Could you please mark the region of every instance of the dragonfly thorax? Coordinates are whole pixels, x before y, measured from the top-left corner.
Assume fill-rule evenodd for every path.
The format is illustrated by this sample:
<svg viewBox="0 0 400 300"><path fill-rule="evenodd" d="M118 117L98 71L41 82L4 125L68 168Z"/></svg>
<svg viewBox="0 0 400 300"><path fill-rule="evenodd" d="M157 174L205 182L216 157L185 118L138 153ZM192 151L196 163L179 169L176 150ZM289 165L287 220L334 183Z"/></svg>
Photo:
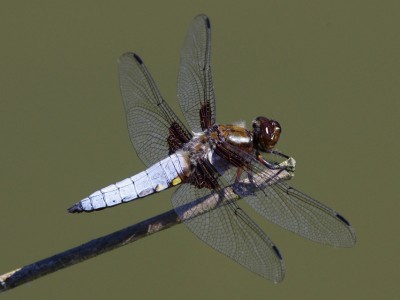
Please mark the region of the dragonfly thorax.
<svg viewBox="0 0 400 300"><path fill-rule="evenodd" d="M238 147L247 152L251 152L253 149L253 135L245 128L241 126L237 125L217 125L216 129L218 133L218 139L227 142L232 145Z"/></svg>

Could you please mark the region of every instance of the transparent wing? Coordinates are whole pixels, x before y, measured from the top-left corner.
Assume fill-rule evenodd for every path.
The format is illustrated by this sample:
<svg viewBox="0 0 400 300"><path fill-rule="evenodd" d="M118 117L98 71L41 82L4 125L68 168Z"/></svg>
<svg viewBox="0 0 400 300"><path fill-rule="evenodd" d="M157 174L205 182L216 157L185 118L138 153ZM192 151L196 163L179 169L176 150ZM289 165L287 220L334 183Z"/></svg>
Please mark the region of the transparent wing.
<svg viewBox="0 0 400 300"><path fill-rule="evenodd" d="M320 243L338 247L351 247L355 245L356 239L355 231L348 221L341 215L332 209L283 182L279 182L256 192L254 196L245 197L246 202L253 207L256 211L269 220L297 234L309 239Z"/></svg>
<svg viewBox="0 0 400 300"><path fill-rule="evenodd" d="M269 220L297 234L309 239L320 243L338 247L350 247L354 246L356 239L355 231L348 221L341 215L334 210L290 186L285 182L280 180L270 184L272 176L276 171L270 169L256 159L252 156L235 147L228 144L224 144L217 148L219 155L225 160L233 161L232 157L241 157L244 163L240 170L236 167L232 167L227 170L223 170L216 164L217 169L228 183L242 190L235 190L236 193L241 195L245 194L244 200L256 210L256 211ZM244 186L234 185L238 178L239 173L242 181L246 177L252 180L253 187L246 186L246 191L242 191ZM251 179L258 178L257 181Z"/></svg>
<svg viewBox="0 0 400 300"><path fill-rule="evenodd" d="M248 216L244 211L239 208L232 198L224 192L224 187L215 192L205 188L199 189L190 184L183 184L174 193L172 200L175 210L188 228L203 241L218 251L226 255L251 271L259 275L275 282L281 281L284 276L284 264L280 253L275 245L269 238Z"/></svg>
<svg viewBox="0 0 400 300"><path fill-rule="evenodd" d="M211 39L210 22L207 16L203 15L198 15L192 22L181 50L180 61L180 68L178 77L177 94L181 108L186 119L191 128L195 132L200 132L207 128L211 127L215 122L216 114L214 90L213 85L210 62Z"/></svg>
<svg viewBox="0 0 400 300"><path fill-rule="evenodd" d="M140 57L134 53L125 53L120 57L119 62L120 86L125 109L128 128L131 141L137 154L146 166L150 166L180 148L182 144L190 140L191 135L171 109L162 97L155 83Z"/></svg>

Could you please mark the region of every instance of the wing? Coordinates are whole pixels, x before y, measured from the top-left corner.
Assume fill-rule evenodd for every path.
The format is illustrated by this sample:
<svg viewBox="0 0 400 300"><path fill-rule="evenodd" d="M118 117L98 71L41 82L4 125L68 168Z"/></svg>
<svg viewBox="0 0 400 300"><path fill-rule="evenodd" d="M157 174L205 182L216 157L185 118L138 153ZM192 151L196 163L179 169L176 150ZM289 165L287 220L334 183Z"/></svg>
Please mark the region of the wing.
<svg viewBox="0 0 400 300"><path fill-rule="evenodd" d="M175 210L188 228L203 241L218 251L231 258L251 271L259 275L275 282L280 282L284 276L284 264L280 253L275 245L263 231L249 218L247 214L234 203L234 199L222 198L222 194L205 188L199 189L190 184L183 184L174 193L172 200ZM202 208L190 210L191 205L201 207ZM202 204L211 200L212 204ZM191 204L195 200L195 204Z"/></svg>
<svg viewBox="0 0 400 300"><path fill-rule="evenodd" d="M266 188L258 190L254 196L245 197L246 202L253 207L256 211L269 220L297 234L309 239L320 243L338 247L351 247L355 245L356 239L355 230L343 216L332 209L283 182L279 182Z"/></svg>
<svg viewBox="0 0 400 300"><path fill-rule="evenodd" d="M147 167L164 158L178 149L185 143L190 140L191 135L171 109L162 97L155 83L140 57L134 53L125 53L120 57L119 62L120 86L125 109L128 128L131 141L137 154Z"/></svg>
<svg viewBox="0 0 400 300"><path fill-rule="evenodd" d="M207 16L203 15L198 15L192 22L181 50L180 61L180 68L178 77L177 94L181 108L186 119L193 132L200 132L212 126L215 122L216 114L214 90L213 85L210 62L211 39L210 22Z"/></svg>
<svg viewBox="0 0 400 300"><path fill-rule="evenodd" d="M355 230L345 218L334 210L290 186L285 182L278 180L271 184L264 184L271 182L272 176L276 171L270 169L261 163L252 156L231 145L225 143L216 148L219 155L225 160L242 162L242 164L240 172L235 166L227 170L220 170L226 180L234 186L237 179L237 174L241 172L241 178L248 177L250 179L255 176L261 176L262 180L253 181L254 188L250 191L247 187L244 198L248 204L252 206L256 211L269 220L297 234L309 239L320 243L338 247L350 247L354 246L356 239ZM244 195L244 190L234 190L237 194ZM218 171L218 165L216 167Z"/></svg>

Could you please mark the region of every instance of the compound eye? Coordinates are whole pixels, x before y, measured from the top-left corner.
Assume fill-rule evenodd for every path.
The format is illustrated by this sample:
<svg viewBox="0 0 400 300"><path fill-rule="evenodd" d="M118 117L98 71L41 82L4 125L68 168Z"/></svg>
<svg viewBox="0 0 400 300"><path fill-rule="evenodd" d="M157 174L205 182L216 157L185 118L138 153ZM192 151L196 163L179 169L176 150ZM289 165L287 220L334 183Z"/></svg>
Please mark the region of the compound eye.
<svg viewBox="0 0 400 300"><path fill-rule="evenodd" d="M271 120L265 117L258 117L253 124L255 134L257 137L258 145L261 151L266 151L270 150L274 148L278 141L280 136L281 130L280 124L277 121Z"/></svg>
<svg viewBox="0 0 400 300"><path fill-rule="evenodd" d="M278 141L280 136L281 130L279 123L275 121L273 121L272 123L271 121L271 126L268 128L270 132L269 136L270 138L270 143L269 143L271 148L275 146Z"/></svg>

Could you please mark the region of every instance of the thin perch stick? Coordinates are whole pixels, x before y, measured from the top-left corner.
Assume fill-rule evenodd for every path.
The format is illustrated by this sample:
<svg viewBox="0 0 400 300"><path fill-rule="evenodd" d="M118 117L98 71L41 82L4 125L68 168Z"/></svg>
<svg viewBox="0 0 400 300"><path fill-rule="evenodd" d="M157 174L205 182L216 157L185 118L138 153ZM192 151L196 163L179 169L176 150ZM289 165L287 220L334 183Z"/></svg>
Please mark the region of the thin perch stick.
<svg viewBox="0 0 400 300"><path fill-rule="evenodd" d="M67 267L84 261L103 253L125 245L152 234L168 228L181 222L173 209L164 213L128 227L110 234L93 240L74 248L12 271L0 276L0 293L25 283Z"/></svg>

